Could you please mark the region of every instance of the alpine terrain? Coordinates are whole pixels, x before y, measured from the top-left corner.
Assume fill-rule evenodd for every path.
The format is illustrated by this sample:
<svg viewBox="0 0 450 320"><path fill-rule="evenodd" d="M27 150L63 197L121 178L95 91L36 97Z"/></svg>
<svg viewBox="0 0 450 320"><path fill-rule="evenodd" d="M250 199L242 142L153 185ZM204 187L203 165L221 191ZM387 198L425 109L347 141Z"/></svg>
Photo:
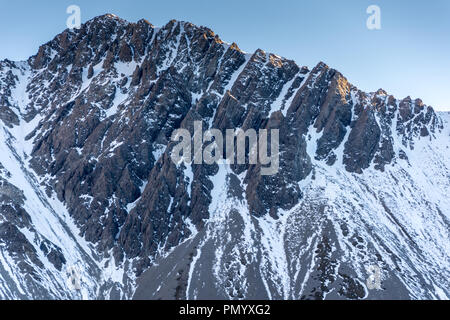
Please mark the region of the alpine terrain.
<svg viewBox="0 0 450 320"><path fill-rule="evenodd" d="M321 62L311 69L260 49L251 54L243 52L237 45L224 42L208 28L174 20L159 29L143 19L134 24L109 14L90 20L77 29L63 31L26 61L0 60L0 299L450 299L450 114L436 112L419 99L396 99L382 89L368 94L353 86L342 74ZM170 152L177 143L170 141L173 131L182 127L193 133L194 121L203 121L203 129L279 129L279 172L273 176L261 175L261 165L197 164L173 163ZM378 279L379 287L369 285Z"/></svg>

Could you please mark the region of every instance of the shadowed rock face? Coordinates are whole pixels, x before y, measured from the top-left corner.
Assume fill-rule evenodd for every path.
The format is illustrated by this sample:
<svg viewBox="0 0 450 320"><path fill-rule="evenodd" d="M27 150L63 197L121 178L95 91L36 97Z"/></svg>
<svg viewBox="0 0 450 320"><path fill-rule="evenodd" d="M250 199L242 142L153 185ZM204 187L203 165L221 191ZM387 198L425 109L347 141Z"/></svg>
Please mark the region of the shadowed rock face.
<svg viewBox="0 0 450 320"><path fill-rule="evenodd" d="M23 144L30 144L30 151L16 155L27 163L39 179L39 185L49 198L54 195L66 206L82 237L94 246L100 257L112 256L118 266L131 264L129 274L144 275L144 283L151 281L155 271L154 262L175 248L183 267L177 276L168 271L172 287L163 289L179 298L190 296L189 266L195 261L195 249L188 240L207 249L204 266L212 264L214 249L224 236L207 232L219 211L227 214L230 223L252 224L265 219L280 221L285 213L305 204L305 184L325 176L323 170L343 168L342 174L365 176L366 171L383 173L388 167L395 167L399 161L407 161L418 140L434 140L444 127L442 121L430 107L410 98L399 101L382 90L372 93L362 92L348 82L342 74L321 62L311 70L294 62L259 49L253 54L244 53L234 44L225 43L209 29L174 20L159 29L144 20L130 23L112 15L105 15L89 21L78 30L66 30L41 47L37 54L24 63L0 61L0 118L9 129L27 125ZM223 169L220 165L173 164L169 153L176 144L170 141L174 129L185 128L194 134L193 121L203 121L203 129L217 128L225 135L226 129L279 129L280 172L272 176L261 176L261 165L232 165L222 180L218 179ZM317 241L318 268L308 284L299 285L300 279L293 280L292 290L313 290L307 294L278 294L286 298L324 298L334 290L339 293L337 297L362 298L365 294L361 285L333 249L340 238L325 217ZM32 228L32 222L23 208L20 191L12 198L6 191L0 196L14 199L13 204L3 199L1 216L8 222L0 222L0 241L7 243L9 251L27 257L37 268L42 266L34 248L18 228ZM42 241L39 248L58 271L67 263L61 250L49 241ZM220 287L218 298L263 297L255 293L246 295L243 288L234 288L232 282ZM254 293L277 283L264 285L267 275L259 269L257 260L246 264L256 271ZM225 249L230 258L229 278L234 274L232 247ZM14 190L14 180L5 181L1 190ZM235 201L230 207L217 209L217 202ZM217 187L225 186L226 199L218 198ZM261 226L257 226L255 239L265 238ZM11 211L20 213L19 218L11 219ZM244 232L235 225L229 232ZM320 212L324 210L321 205L310 210ZM153 293L147 297L170 297ZM204 294L215 290L213 286L205 289ZM337 280L335 287L323 285ZM275 289L265 298L277 296ZM211 273L207 276L214 280L219 275ZM19 88L23 88L22 97L17 97ZM137 295L145 299L145 289ZM308 259L303 252L300 259Z"/></svg>

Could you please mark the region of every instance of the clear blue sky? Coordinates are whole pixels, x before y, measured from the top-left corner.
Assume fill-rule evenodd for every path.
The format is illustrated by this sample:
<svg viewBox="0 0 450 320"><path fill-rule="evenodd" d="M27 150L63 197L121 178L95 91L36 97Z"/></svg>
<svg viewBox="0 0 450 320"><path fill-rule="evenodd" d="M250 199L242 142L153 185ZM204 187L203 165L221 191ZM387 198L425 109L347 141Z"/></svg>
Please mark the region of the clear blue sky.
<svg viewBox="0 0 450 320"><path fill-rule="evenodd" d="M22 60L36 53L39 45L48 41L64 29L67 17L66 8L72 4L80 5L83 22L103 13L113 13L129 21L136 21L144 17L158 27L173 19L183 20L210 27L227 42L236 42L244 51L253 52L257 47L295 60L298 64L312 67L321 60L342 72L353 84L366 91L373 91L382 88L399 98L409 95L422 98L424 102L440 110L450 110L450 0L413 1L409 0L258 0L107 0L68 0L12 1L0 0L0 59ZM381 7L382 30L371 31L366 28L367 8L371 3Z"/></svg>

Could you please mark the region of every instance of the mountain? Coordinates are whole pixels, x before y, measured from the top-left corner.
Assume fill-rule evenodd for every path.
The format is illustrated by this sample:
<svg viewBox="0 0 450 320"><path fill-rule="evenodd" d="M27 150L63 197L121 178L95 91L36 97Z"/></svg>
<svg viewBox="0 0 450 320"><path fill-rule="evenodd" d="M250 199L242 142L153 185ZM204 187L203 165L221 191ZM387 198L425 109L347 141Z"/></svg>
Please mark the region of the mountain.
<svg viewBox="0 0 450 320"><path fill-rule="evenodd" d="M418 99L397 99L382 90L367 94L349 83L342 74L321 62L312 69L259 49L250 55L234 44L225 43L208 28L174 20L158 29L145 20L131 23L109 14L92 19L78 29L66 30L39 48L38 53L24 62L0 61L0 299L441 299L450 298L450 199L449 114L436 112ZM183 127L193 133L195 121L202 121L204 128L253 130L279 129L279 172L273 176L261 175L261 165L176 164L171 160L172 132ZM382 286L373 290L366 282L373 272L377 268Z"/></svg>

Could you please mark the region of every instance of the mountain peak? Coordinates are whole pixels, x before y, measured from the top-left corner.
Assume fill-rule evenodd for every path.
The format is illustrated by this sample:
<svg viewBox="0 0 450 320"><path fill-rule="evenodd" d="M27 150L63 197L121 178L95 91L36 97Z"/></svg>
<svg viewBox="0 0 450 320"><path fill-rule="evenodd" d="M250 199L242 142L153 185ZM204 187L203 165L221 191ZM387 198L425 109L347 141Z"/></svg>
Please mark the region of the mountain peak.
<svg viewBox="0 0 450 320"><path fill-rule="evenodd" d="M109 23L114 22L112 23L126 24L130 24L130 22L124 19L123 19L116 15L111 13L107 13L99 16L97 16L85 22L82 26L84 25L88 26L92 24L102 24Z"/></svg>
<svg viewBox="0 0 450 320"><path fill-rule="evenodd" d="M125 21L125 20L114 14L110 13L106 13L106 14L101 15L93 18L92 20L118 20Z"/></svg>
<svg viewBox="0 0 450 320"><path fill-rule="evenodd" d="M174 19L157 29L144 19L131 23L109 13L92 19L73 32L65 31L40 48L24 69L20 63L0 62L0 257L15 257L1 260L5 264L0 273L0 298L73 298L78 294L73 290L66 290L67 270L79 265L84 269L82 288L88 299L103 298L186 299L311 299L434 298L441 293L449 295L449 266L444 252L450 241L445 213L450 212L449 187L448 135L441 132L442 122L431 108L422 108L422 103L375 96L353 87L342 74L320 61L311 71L295 62L259 49L252 54L243 53L236 44L223 43L212 30ZM216 163L179 163L171 160L177 143L171 140L179 128L195 134L195 121L211 132L244 131L270 132L271 163L228 165L221 155ZM383 290L367 290L365 269L374 262L383 270ZM272 176L262 175L262 171L275 168Z"/></svg>
<svg viewBox="0 0 450 320"><path fill-rule="evenodd" d="M386 96L387 94L387 92L383 89L382 88L378 89L375 93L376 93L376 95L382 96Z"/></svg>

